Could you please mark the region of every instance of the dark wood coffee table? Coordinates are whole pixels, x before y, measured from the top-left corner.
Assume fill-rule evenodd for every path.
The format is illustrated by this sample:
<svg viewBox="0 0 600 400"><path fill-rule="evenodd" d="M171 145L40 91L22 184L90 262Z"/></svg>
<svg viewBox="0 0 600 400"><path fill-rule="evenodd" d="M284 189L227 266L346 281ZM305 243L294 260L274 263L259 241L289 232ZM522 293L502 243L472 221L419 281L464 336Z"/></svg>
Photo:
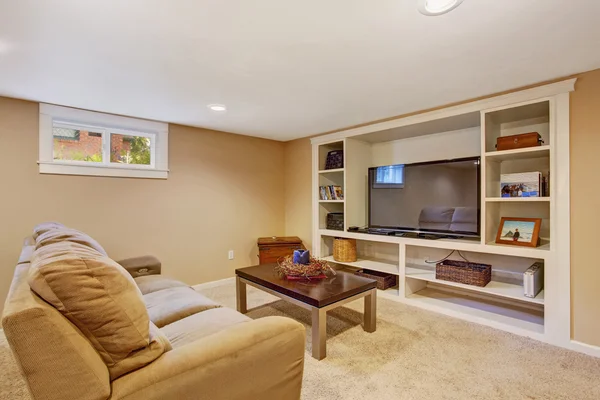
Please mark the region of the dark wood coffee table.
<svg viewBox="0 0 600 400"><path fill-rule="evenodd" d="M376 329L376 280L360 277L342 270L336 270L337 274L324 279L316 280L288 280L279 276L274 269L277 264L264 264L236 270L237 310L242 313L247 313L246 284L250 285L311 311L312 315L312 354L314 358L320 360L326 357L326 312L352 301L364 297L364 330L373 333Z"/></svg>

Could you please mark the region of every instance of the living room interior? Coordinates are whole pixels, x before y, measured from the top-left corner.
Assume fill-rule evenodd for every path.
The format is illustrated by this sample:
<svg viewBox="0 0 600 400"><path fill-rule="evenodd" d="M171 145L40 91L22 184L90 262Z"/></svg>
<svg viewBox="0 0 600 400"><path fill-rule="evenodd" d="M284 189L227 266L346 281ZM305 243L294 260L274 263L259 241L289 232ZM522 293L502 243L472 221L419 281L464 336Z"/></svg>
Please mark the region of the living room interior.
<svg viewBox="0 0 600 400"><path fill-rule="evenodd" d="M562 1L388 0L381 2L176 1L0 1L0 154L2 195L0 243L0 297L3 301L0 337L0 399L324 399L600 399L600 291L600 271L593 262L599 188L593 162L600 148L600 28L596 22L600 4L589 0Z"/></svg>

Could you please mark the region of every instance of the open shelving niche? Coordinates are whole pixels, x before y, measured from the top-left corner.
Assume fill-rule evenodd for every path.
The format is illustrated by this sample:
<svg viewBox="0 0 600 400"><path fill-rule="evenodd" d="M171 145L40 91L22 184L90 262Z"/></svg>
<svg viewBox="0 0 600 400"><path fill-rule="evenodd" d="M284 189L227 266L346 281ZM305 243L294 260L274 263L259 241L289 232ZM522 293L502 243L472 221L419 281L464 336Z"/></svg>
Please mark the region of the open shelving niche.
<svg viewBox="0 0 600 400"><path fill-rule="evenodd" d="M327 179L342 181L346 198L342 204L331 204L313 201L313 253L333 262L333 240L337 237L357 239L357 262L339 263L351 269L369 269L397 275L399 284L394 288L379 292L382 297L566 347L572 347L570 333L568 136L569 92L574 89L574 79L511 94L313 138L313 181L316 188ZM480 238L445 239L431 240L416 238L376 235L346 231L351 226L365 227L368 223L368 167L468 157L481 156L481 199ZM483 288L436 279L434 265L426 262L445 258L453 250L459 250L469 261L492 264L492 281ZM541 245L535 248L496 244L495 239L501 217L536 217L542 219ZM500 198L500 175L504 173L529 172L538 171L550 176L550 196L538 198ZM542 146L496 152L495 145L497 137L538 131L544 141ZM535 262L544 261L544 290L533 299L523 295L522 273ZM345 166L341 171L324 171L324 155L333 148L344 149ZM344 231L326 230L326 213L333 205L336 212L345 212ZM462 260L456 253L449 259Z"/></svg>
<svg viewBox="0 0 600 400"><path fill-rule="evenodd" d="M318 211L319 215L319 221L318 223L320 228L326 228L326 222L327 214L332 213L345 213L345 200L321 200L319 186L340 185L344 193L344 199L346 198L345 187L345 168L329 169L325 169L326 165L327 154L331 151L338 150L344 150L344 140L341 141L335 141L321 145L317 150L317 160L318 176L317 180L318 184L314 196L319 205Z"/></svg>

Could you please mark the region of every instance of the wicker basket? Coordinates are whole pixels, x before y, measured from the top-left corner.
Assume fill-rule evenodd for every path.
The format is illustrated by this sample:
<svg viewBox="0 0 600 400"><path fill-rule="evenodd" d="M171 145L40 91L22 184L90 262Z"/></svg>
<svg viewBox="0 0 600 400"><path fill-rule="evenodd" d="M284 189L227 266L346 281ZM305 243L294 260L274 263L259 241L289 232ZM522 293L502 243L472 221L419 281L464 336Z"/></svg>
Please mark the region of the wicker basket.
<svg viewBox="0 0 600 400"><path fill-rule="evenodd" d="M461 261L446 260L436 265L436 279L449 281L482 287L486 286L490 282L492 266L487 264L480 264Z"/></svg>
<svg viewBox="0 0 600 400"><path fill-rule="evenodd" d="M335 261L344 262L353 262L357 260L356 251L356 239L335 238L333 245L333 257Z"/></svg>
<svg viewBox="0 0 600 400"><path fill-rule="evenodd" d="M397 285L397 276L391 274L375 271L363 269L356 272L356 275L376 280L377 282L377 289L384 290L393 287Z"/></svg>

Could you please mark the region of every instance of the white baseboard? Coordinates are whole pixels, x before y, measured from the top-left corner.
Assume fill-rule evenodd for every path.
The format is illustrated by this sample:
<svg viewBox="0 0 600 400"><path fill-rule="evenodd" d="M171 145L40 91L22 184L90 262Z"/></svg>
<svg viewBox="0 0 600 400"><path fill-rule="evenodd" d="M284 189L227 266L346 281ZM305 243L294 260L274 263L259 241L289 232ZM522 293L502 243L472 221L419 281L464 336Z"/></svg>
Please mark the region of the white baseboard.
<svg viewBox="0 0 600 400"><path fill-rule="evenodd" d="M572 350L589 355L595 357L600 358L600 346L596 346L577 341L576 340L572 340L571 339L569 348Z"/></svg>
<svg viewBox="0 0 600 400"><path fill-rule="evenodd" d="M235 283L235 278L233 277L229 277L231 278L227 278L220 280L214 281L193 285L192 288L196 290L201 289L206 289L223 286L226 285Z"/></svg>

